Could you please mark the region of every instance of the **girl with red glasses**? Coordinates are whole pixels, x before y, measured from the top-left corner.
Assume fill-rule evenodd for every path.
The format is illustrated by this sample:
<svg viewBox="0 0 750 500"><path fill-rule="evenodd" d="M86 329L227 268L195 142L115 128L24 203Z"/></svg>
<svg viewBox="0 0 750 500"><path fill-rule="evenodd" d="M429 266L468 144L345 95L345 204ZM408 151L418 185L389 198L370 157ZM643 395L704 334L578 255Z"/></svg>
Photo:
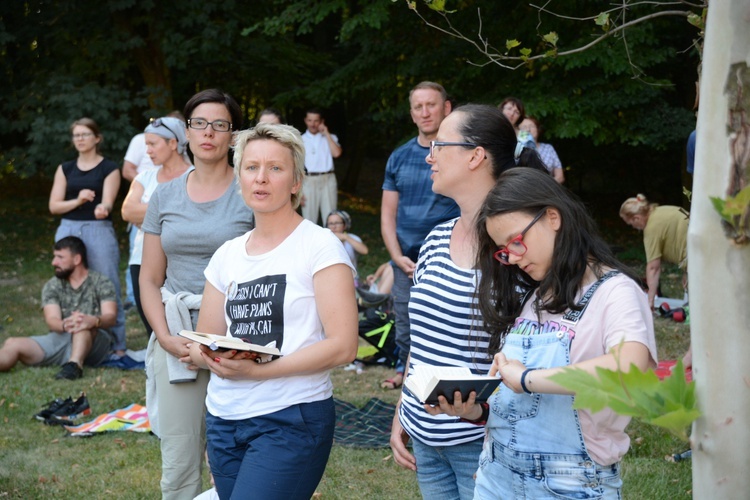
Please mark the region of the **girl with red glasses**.
<svg viewBox="0 0 750 500"><path fill-rule="evenodd" d="M629 438L624 429L630 420L608 409L595 413L573 409L573 395L549 379L569 366L595 374L596 367L628 371L632 364L642 370L656 366L656 350L652 318L647 299L634 274L614 257L582 203L550 176L531 169L513 169L503 173L481 207L476 222L479 249L478 264L481 278L477 289L478 307L490 337L489 351L495 354L490 374L500 375L504 382L488 402L487 435L478 467L475 498L621 498L620 460L629 448ZM482 418L482 408L469 402L453 410L468 420Z"/></svg>

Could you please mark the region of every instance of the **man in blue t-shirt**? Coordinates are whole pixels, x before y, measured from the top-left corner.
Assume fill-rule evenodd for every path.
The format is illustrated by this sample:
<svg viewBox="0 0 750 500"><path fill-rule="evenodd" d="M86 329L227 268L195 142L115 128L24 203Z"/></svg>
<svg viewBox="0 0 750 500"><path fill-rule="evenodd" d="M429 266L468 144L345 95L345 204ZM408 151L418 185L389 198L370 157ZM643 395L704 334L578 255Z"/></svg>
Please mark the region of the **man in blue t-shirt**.
<svg viewBox="0 0 750 500"><path fill-rule="evenodd" d="M453 200L432 192L431 168L426 159L430 149L430 141L435 140L441 122L452 110L445 90L440 84L425 81L418 84L411 90L409 98L411 117L418 129L418 135L394 151L387 162L383 190L381 212L381 233L392 260L394 273L394 283L392 289L396 319L396 342L399 349L399 364L396 376L383 382L383 388L397 388L402 384L410 343L410 328L408 314L408 304L414 271L420 248L426 236L435 225L460 215L459 209Z"/></svg>

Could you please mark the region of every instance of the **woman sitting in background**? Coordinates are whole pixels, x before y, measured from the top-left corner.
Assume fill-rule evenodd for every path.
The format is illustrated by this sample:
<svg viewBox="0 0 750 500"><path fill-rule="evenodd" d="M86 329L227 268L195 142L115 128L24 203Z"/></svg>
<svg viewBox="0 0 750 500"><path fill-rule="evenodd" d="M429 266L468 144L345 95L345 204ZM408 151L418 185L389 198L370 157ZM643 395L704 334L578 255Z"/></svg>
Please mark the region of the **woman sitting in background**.
<svg viewBox="0 0 750 500"><path fill-rule="evenodd" d="M358 262L357 255L367 255L369 251L367 245L363 243L362 239L358 236L349 232L351 228L351 218L346 211L338 210L334 210L326 217L326 225L342 243L356 270Z"/></svg>

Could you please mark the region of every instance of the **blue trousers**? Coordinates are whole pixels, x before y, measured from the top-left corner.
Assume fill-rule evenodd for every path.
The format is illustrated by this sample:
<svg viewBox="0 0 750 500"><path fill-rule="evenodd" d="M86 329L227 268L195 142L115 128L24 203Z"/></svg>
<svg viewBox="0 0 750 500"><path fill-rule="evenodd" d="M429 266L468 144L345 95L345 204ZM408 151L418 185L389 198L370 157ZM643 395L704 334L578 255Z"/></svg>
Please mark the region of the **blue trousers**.
<svg viewBox="0 0 750 500"><path fill-rule="evenodd" d="M408 309L411 288L413 285L413 279L406 274L396 265L392 264L394 275L394 282L392 286L391 294L393 298L394 305L396 336L395 340L396 344L399 349L398 353L399 361L398 366L405 367L407 362L410 350L410 325Z"/></svg>
<svg viewBox="0 0 750 500"><path fill-rule="evenodd" d="M322 401L295 405L270 414L235 421L222 419L207 412L206 417L209 462L219 496L222 500L255 498L267 500L310 499L322 477L331 451L335 421L335 411L332 397Z"/></svg>

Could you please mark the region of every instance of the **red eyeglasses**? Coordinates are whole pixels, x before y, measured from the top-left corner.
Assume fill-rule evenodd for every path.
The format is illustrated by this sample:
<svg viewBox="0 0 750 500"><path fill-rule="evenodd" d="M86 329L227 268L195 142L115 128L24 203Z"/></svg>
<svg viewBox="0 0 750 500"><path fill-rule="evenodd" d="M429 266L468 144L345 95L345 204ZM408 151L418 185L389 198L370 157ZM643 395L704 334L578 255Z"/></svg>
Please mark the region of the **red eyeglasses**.
<svg viewBox="0 0 750 500"><path fill-rule="evenodd" d="M523 238L526 233L546 212L546 207L537 214L521 233L510 240L507 245L498 248L498 249L493 255L496 260L504 265L512 265L509 261L509 257L511 254L515 256L520 257L526 253L528 249L524 243Z"/></svg>

